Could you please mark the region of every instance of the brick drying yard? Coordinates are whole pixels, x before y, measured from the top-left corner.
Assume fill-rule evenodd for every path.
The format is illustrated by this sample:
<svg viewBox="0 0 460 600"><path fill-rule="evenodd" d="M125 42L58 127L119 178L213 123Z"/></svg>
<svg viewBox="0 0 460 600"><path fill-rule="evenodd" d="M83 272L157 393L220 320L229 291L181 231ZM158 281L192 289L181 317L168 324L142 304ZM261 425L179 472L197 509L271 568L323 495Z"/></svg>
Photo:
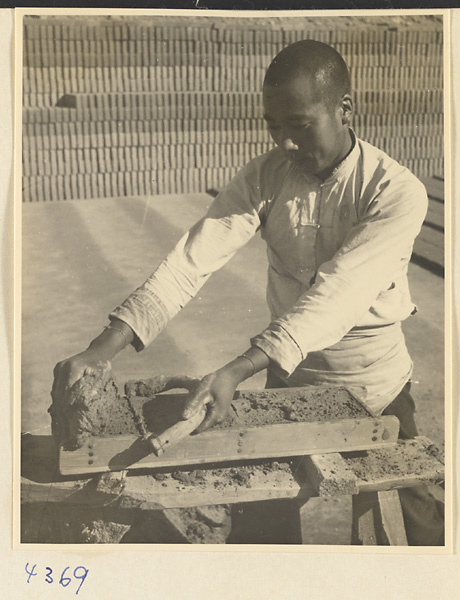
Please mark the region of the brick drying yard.
<svg viewBox="0 0 460 600"><path fill-rule="evenodd" d="M40 19L31 19L25 26L23 211L22 380L21 430L38 436L50 435L49 405L53 366L60 360L84 349L106 322L107 314L151 273L182 233L200 218L213 199L205 191L222 186L245 160L271 147L266 132L260 133L258 84L271 57L284 45L309 34L327 42L336 40L349 63L358 89L357 133L426 178L442 174L442 79L439 23L436 18L392 19L391 27L379 16L373 23L360 19L306 19L304 29L277 19L213 21L199 32L203 21L155 20L150 29L143 21ZM257 236L220 272L214 275L192 302L180 313L152 346L138 355L132 348L114 361L114 373L120 385L129 379L178 374L199 377L219 367L247 347L249 338L267 325L269 317L265 301L266 261L264 242ZM413 394L417 404L420 433L444 448L444 352L443 205L442 180L431 180L430 208L409 269L412 296L420 311L404 324L409 349L415 363ZM350 544L350 498L313 500L303 516L303 529L308 530L308 543ZM244 383L244 388L263 388L263 372ZM243 48L261 51L253 60ZM235 75L246 67L250 81ZM105 541L95 533L85 541ZM141 46L147 35L153 35L150 45ZM398 92L401 76L408 85ZM216 89L209 85L220 73ZM190 520L198 516L190 509ZM410 68L399 70L401 62Z"/></svg>
<svg viewBox="0 0 460 600"><path fill-rule="evenodd" d="M23 206L23 286L22 431L40 435L50 435L50 419L48 413L53 368L56 362L83 349L106 322L106 314L144 279L170 248L172 240L194 222L212 200L209 195L175 196L28 204ZM212 277L199 294L170 324L167 330L151 347L138 354L132 348L114 361L114 373L120 384L129 379L149 377L160 374L202 375L220 366L247 346L248 338L266 325L268 317L264 295L266 262L264 242L257 236L223 270ZM405 325L408 344L415 362L413 393L418 406L418 417L421 433L442 447L444 439L443 338L443 279L418 265L410 264L410 279L414 298L420 312ZM350 510L349 497L310 501L310 510L303 517L303 527L308 528L311 543L348 544L350 537ZM264 375L260 374L243 384L247 388L264 387Z"/></svg>

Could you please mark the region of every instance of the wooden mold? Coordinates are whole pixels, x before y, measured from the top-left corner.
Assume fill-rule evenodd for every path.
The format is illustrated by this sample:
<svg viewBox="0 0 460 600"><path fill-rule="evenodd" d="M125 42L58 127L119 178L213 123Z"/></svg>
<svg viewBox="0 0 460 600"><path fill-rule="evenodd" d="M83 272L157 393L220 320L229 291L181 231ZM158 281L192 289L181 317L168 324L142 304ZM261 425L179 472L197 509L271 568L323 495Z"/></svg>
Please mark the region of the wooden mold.
<svg viewBox="0 0 460 600"><path fill-rule="evenodd" d="M276 458L383 448L396 443L399 431L399 422L395 416L375 416L345 388L285 388L272 390L238 392L229 415L219 426L197 435L189 436L160 456L151 453L152 446L145 437L133 435L99 436L89 437L81 448L71 451L60 449L59 466L62 475L74 475L131 469L155 469L272 458ZM186 394L160 394L152 398L131 398L139 407L146 430L152 435L158 435L179 420Z"/></svg>

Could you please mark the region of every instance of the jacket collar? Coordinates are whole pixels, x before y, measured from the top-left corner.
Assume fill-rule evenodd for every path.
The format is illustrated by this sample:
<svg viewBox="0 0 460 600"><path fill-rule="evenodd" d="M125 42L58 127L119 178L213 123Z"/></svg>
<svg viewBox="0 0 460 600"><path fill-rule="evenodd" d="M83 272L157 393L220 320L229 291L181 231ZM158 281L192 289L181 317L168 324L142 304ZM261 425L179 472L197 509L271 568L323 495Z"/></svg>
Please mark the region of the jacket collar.
<svg viewBox="0 0 460 600"><path fill-rule="evenodd" d="M304 174L304 176L307 180L316 182L320 181L322 185L326 185L334 183L342 179L350 174L354 168L358 160L360 153L359 146L356 135L350 127L349 131L352 141L352 148L334 169L330 175L324 180L319 179L316 175L311 175L311 176Z"/></svg>

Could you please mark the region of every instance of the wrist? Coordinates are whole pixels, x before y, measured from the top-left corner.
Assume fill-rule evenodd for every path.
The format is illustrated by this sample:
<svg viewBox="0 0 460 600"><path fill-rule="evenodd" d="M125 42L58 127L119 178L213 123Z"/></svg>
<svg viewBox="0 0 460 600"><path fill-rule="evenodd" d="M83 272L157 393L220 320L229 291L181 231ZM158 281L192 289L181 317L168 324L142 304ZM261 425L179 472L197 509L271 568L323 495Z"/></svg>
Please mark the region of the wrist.
<svg viewBox="0 0 460 600"><path fill-rule="evenodd" d="M111 361L123 348L109 339L101 334L94 339L90 344L84 354L88 354L96 360L101 361Z"/></svg>
<svg viewBox="0 0 460 600"><path fill-rule="evenodd" d="M222 368L238 384L251 377L256 373L268 367L269 363L269 358L262 350L254 346L249 349L226 365Z"/></svg>
<svg viewBox="0 0 460 600"><path fill-rule="evenodd" d="M235 382L236 386L246 379L250 378L254 373L254 367L251 362L242 356L238 356L226 365L221 369Z"/></svg>
<svg viewBox="0 0 460 600"><path fill-rule="evenodd" d="M96 357L101 360L112 360L115 355L117 354L132 342L134 335L130 327L124 323L116 321L118 322L111 322L109 326L104 327L103 331L91 342L87 350Z"/></svg>

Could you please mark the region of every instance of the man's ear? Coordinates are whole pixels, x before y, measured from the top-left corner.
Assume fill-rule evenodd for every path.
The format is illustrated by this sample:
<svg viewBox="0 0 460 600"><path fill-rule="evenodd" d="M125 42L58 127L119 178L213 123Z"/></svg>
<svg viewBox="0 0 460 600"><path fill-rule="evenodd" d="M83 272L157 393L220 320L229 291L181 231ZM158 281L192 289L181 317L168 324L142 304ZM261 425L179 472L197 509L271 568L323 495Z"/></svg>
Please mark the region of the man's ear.
<svg viewBox="0 0 460 600"><path fill-rule="evenodd" d="M349 94L345 94L341 100L341 112L342 124L346 125L350 122L353 112L353 102L351 97Z"/></svg>

